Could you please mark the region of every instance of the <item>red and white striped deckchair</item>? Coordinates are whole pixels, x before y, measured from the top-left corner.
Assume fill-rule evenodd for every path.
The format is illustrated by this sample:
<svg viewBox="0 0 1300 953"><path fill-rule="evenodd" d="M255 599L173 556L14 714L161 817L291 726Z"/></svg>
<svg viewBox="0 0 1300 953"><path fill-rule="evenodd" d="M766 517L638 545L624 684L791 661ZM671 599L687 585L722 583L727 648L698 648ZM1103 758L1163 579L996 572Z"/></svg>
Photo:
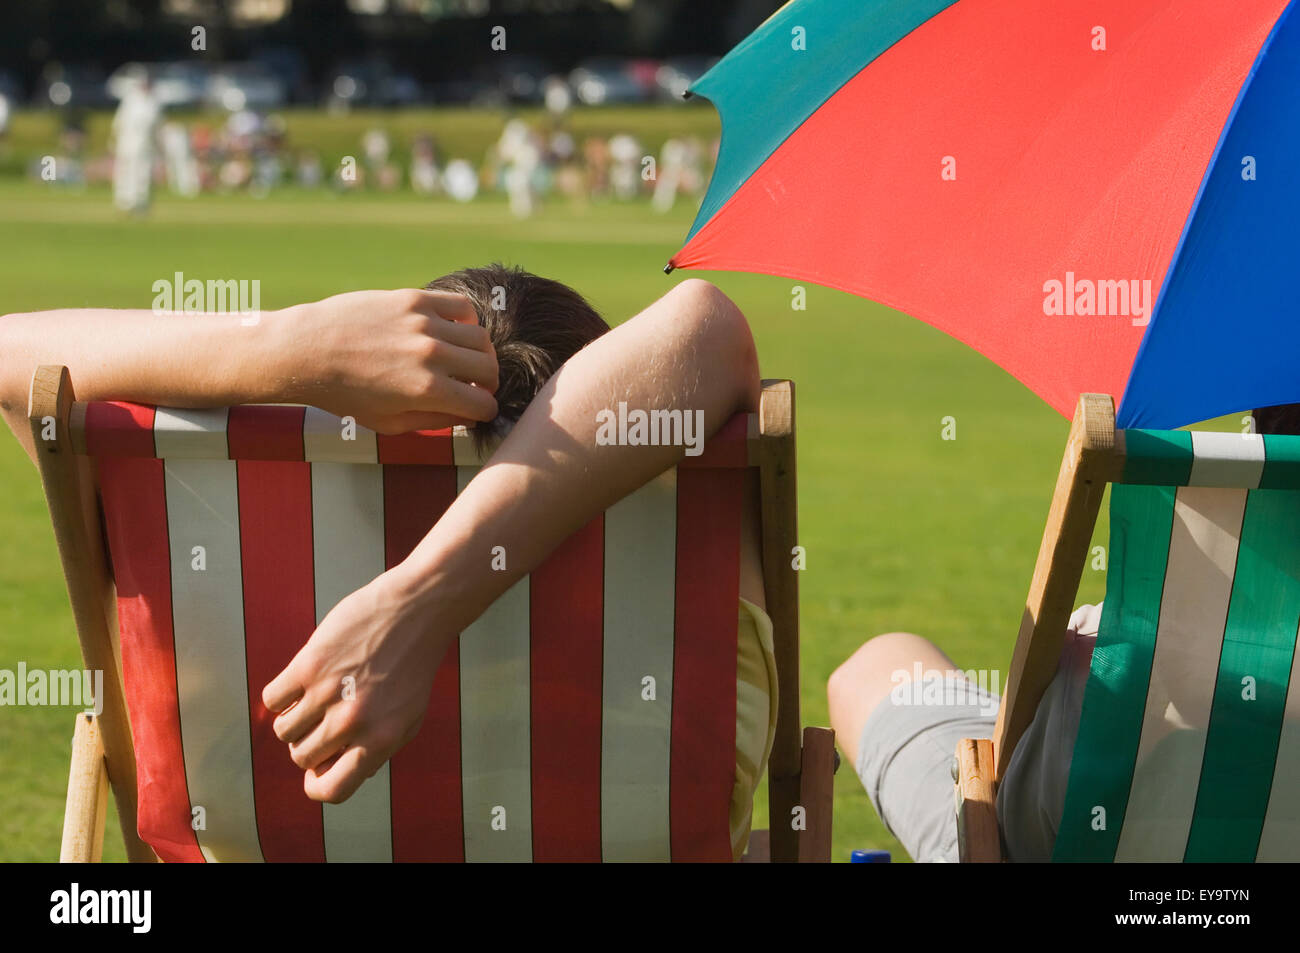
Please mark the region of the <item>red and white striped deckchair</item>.
<svg viewBox="0 0 1300 953"><path fill-rule="evenodd" d="M451 648L436 678L422 732L342 805L312 803L260 700L261 688L284 667L336 602L406 557L483 463L467 435L446 431L384 437L313 408L276 405L181 411L122 403L76 404L66 368L42 366L34 377L29 415L87 668L105 671L102 715L78 715L62 858L99 859L108 784L114 789L129 857L170 861L419 861L730 860L728 811L735 770L737 601L742 489L747 466L761 469L765 578L780 678L780 720L769 772L773 818L799 817L801 824L777 824L770 846L776 859L829 859L832 739L814 728L801 744L798 713L797 582L789 557L795 540L793 390L788 381L765 386L762 413L732 420L704 450L614 505L500 598Z"/></svg>
<svg viewBox="0 0 1300 953"><path fill-rule="evenodd" d="M1052 503L993 741L964 739L957 749L957 796L961 859L990 862L1002 859L994 795L1015 749L1054 675L1103 493L1111 485L1106 597L1086 687L1053 861L1300 861L1300 651L1300 436L1114 429L1113 401L1104 395L1084 395L1080 400Z"/></svg>

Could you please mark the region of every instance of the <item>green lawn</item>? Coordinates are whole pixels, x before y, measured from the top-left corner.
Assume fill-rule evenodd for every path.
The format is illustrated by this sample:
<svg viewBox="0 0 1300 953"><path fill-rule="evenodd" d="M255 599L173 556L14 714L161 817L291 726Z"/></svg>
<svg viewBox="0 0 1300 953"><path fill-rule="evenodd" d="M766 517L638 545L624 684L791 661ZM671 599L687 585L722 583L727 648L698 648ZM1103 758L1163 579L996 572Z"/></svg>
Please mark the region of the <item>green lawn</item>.
<svg viewBox="0 0 1300 953"><path fill-rule="evenodd" d="M809 559L802 577L803 717L806 724L826 724L825 682L835 665L872 634L906 628L935 638L964 667L1004 669L1009 659L1068 423L986 359L920 322L855 297L807 285L807 311L791 310L791 281L762 276L705 273L740 304L754 327L765 377L792 377L798 384L800 539ZM661 266L686 234L689 210L658 217L645 204L594 206L581 211L551 203L535 220L517 223L499 201L457 206L398 196L207 198L188 203L163 197L149 221L127 223L112 212L107 193L68 194L33 185L0 181L0 313L66 306L149 307L152 281L180 270L195 275L261 278L263 308L365 287L415 286L456 267L500 259L574 284L614 322L623 320L690 273L661 274ZM7 432L0 436L0 667L79 667L78 650L38 478ZM57 854L73 712L42 707L0 710L0 860L53 859ZM900 848L882 828L855 776L845 768L836 781L835 858L856 847ZM1086 572L1084 599L1100 598L1103 574ZM957 440L941 440L942 418L955 417ZM122 847L114 831L105 855L120 860Z"/></svg>

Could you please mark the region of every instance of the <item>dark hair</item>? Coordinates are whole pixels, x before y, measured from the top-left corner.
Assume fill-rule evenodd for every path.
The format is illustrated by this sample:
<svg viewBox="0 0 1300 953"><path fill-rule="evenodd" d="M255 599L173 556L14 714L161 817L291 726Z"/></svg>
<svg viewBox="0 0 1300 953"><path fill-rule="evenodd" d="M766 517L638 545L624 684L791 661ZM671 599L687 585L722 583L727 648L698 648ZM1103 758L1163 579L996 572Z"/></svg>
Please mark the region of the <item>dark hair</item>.
<svg viewBox="0 0 1300 953"><path fill-rule="evenodd" d="M481 451L505 430L505 424L516 422L550 377L574 354L610 329L608 325L578 292L555 280L540 277L518 268L495 263L486 266L459 270L431 281L425 289L463 294L473 303L480 326L487 329L498 360L499 380L496 395L498 414L493 420L473 427L474 438Z"/></svg>
<svg viewBox="0 0 1300 953"><path fill-rule="evenodd" d="M1287 404L1257 409L1253 412L1256 433L1271 434L1300 435L1300 404Z"/></svg>

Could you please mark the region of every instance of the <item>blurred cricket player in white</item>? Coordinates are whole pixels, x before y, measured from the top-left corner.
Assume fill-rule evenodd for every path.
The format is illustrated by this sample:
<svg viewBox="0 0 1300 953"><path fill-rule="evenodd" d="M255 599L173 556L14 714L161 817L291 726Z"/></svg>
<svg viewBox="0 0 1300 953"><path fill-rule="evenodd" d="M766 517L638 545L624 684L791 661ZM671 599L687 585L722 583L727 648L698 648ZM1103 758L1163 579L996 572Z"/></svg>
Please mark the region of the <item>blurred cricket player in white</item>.
<svg viewBox="0 0 1300 953"><path fill-rule="evenodd" d="M113 188L115 204L120 210L142 215L149 207L156 137L161 115L161 109L151 90L147 75L142 74L124 90L121 102L112 122L114 146Z"/></svg>

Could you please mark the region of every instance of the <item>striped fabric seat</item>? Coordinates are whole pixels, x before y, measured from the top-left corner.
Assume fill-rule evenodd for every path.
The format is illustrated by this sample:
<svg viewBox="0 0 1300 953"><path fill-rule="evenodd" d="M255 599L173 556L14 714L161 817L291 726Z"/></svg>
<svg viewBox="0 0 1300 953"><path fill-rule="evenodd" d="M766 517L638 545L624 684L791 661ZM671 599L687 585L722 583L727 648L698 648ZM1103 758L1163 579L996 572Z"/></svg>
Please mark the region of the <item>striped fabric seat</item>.
<svg viewBox="0 0 1300 953"><path fill-rule="evenodd" d="M1129 430L1122 432L1123 472L1111 489L1111 535L1105 605L1091 667L1054 859L1065 861L1300 861L1300 655L1295 651L1300 618L1300 437Z"/></svg>
<svg viewBox="0 0 1300 953"><path fill-rule="evenodd" d="M625 498L558 548L545 563L501 597L451 648L436 678L423 731L344 804L322 806L303 795L301 774L275 736L259 695L339 600L405 558L483 463L466 434L446 432L382 436L313 408L252 405L217 411L176 411L122 403L93 403L73 407L73 440L95 460L117 590L124 675L138 770L139 831L164 861L328 861L731 860L728 814L736 762L738 565L742 486L752 436L744 416L731 421L703 452ZM495 555L484 540L485 566Z"/></svg>

